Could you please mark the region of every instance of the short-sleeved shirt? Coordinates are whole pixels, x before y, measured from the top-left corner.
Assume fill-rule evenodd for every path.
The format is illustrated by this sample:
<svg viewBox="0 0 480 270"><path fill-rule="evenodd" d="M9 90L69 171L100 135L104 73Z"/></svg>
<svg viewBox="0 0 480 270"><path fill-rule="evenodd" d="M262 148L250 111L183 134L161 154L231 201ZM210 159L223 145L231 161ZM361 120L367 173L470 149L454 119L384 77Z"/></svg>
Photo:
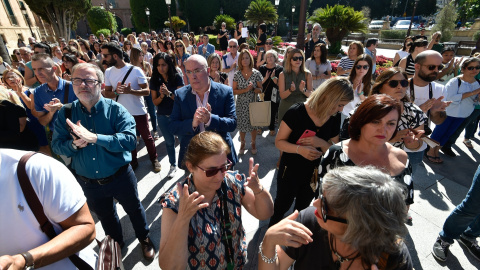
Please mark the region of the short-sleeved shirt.
<svg viewBox="0 0 480 270"><path fill-rule="evenodd" d="M332 270L336 269L332 256L332 252L329 243L328 236L328 232L320 227L315 215L315 207L311 206L300 212L296 220L298 222L302 224L310 230L313 234L312 236L313 242L306 245L302 245L298 248L285 246L280 246L283 250L291 259L295 260L294 267L295 270L308 270L325 269ZM387 260L386 269L408 270L413 269L413 264L408 249L404 243L402 242L398 253L389 255Z"/></svg>
<svg viewBox="0 0 480 270"><path fill-rule="evenodd" d="M60 102L64 104L74 102L77 98L73 90L73 86L65 80L60 77L58 82L57 89L53 90L50 89L47 83L45 83L35 88L34 93L35 110L38 112L47 112L47 110L43 108L44 104L48 104L54 98L60 99ZM58 111L56 111L52 119L49 124L50 130L54 131L54 125L56 118L57 120ZM68 102L65 102L64 97L65 93L65 89L69 84Z"/></svg>
<svg viewBox="0 0 480 270"><path fill-rule="evenodd" d="M150 81L150 89L157 92L157 97L161 96L160 95L160 88L164 83L167 87L167 89L175 94L176 89L180 86L184 86L184 82L182 76L176 72L174 79L166 82L161 75L157 78L153 77ZM157 115L170 115L173 109L174 100L170 98L165 96L161 103L157 107Z"/></svg>
<svg viewBox="0 0 480 270"><path fill-rule="evenodd" d="M257 41L257 46L261 46L265 45L267 39L267 35L264 33L262 33L259 37Z"/></svg>
<svg viewBox="0 0 480 270"><path fill-rule="evenodd" d="M117 102L123 105L133 116L142 115L146 114L147 110L144 103L144 98L141 96L137 96L130 94L119 94ZM120 69L113 67L108 68L105 73L105 85L112 87L115 92L117 85L118 82L122 82L126 74L132 65L131 64L127 64ZM125 81L125 84L131 84L131 90L137 90L141 89L140 84L147 84L147 79L143 71L138 67L134 67L129 75Z"/></svg>
<svg viewBox="0 0 480 270"><path fill-rule="evenodd" d="M342 57L339 64L338 63L338 67L342 67L343 70L348 70L352 68L355 62L355 60L352 60L347 56L343 57ZM340 76L344 76L345 77L349 75L349 72L346 73Z"/></svg>
<svg viewBox="0 0 480 270"><path fill-rule="evenodd" d="M188 258L187 269L227 269L227 251L222 240L221 217L222 213L221 204L223 200L219 195L223 194L220 188L215 195L212 202L208 207L198 210L196 214L190 220L188 232L188 247L189 253ZM225 176L224 181L226 189L227 202L232 235L232 242L234 253L234 257L235 269L242 269L246 261L246 256L247 248L246 244L245 231L242 224L241 216L242 206L241 202L245 194L245 188L246 176L235 171L228 171ZM162 207L170 209L178 214L179 202L179 194L176 186L161 197ZM183 182L188 185L190 194L196 191L194 183L190 176Z"/></svg>
<svg viewBox="0 0 480 270"><path fill-rule="evenodd" d="M338 167L347 166L357 166L347 155L343 150L343 142L331 146L329 149L323 156L318 169L319 177L322 178L330 170ZM405 201L407 205L413 204L414 192L411 164L408 159L404 169L400 174L395 176L391 176L393 180L397 181L404 187L404 191Z"/></svg>
<svg viewBox="0 0 480 270"><path fill-rule="evenodd" d="M428 85L422 87L415 85L414 86L414 94L415 100L414 98L413 103L419 106L426 102L426 101L430 99L429 89L429 85L427 84ZM432 88L432 98L439 98L439 97L444 95L444 86L435 82L431 82ZM407 89L407 94L410 98L411 101L412 99L411 94L410 83Z"/></svg>

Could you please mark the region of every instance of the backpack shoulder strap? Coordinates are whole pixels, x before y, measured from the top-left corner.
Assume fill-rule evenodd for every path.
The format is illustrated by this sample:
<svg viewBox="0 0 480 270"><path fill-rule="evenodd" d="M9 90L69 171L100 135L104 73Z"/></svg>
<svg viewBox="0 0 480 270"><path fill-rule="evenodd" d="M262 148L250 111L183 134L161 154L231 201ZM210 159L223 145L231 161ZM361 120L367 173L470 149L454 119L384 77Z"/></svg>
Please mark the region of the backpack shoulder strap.
<svg viewBox="0 0 480 270"><path fill-rule="evenodd" d="M70 119L71 121L72 109L72 103L68 103L63 106L65 111L65 115L66 119Z"/></svg>
<svg viewBox="0 0 480 270"><path fill-rule="evenodd" d="M68 102L69 94L70 90L70 86L71 88L72 86L71 82L66 81L65 83L64 96L63 104L67 104Z"/></svg>
<svg viewBox="0 0 480 270"><path fill-rule="evenodd" d="M458 88L460 88L461 84L461 80L458 76L457 78L458 82Z"/></svg>

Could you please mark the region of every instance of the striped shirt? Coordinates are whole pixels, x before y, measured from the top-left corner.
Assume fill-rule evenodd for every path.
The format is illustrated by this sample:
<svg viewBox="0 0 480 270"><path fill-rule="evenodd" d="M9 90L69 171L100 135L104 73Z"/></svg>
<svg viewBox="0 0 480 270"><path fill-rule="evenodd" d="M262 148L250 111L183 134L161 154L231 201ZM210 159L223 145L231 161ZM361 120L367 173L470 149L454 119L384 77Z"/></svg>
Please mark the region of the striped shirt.
<svg viewBox="0 0 480 270"><path fill-rule="evenodd" d="M415 62L411 54L406 57L406 65L405 72L409 75L414 75L415 73Z"/></svg>
<svg viewBox="0 0 480 270"><path fill-rule="evenodd" d="M343 70L348 70L352 68L355 62L355 60L352 60L347 56L343 57L342 57L338 66L338 67L342 67ZM345 74L341 75L342 76L347 77L348 76L350 72L346 72Z"/></svg>

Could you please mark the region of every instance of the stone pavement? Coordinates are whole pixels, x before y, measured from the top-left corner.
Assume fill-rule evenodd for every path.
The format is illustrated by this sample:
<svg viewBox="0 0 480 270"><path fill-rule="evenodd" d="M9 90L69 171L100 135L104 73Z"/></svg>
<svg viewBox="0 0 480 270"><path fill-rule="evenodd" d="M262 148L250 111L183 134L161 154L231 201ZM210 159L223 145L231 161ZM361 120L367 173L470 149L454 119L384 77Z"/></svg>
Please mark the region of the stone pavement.
<svg viewBox="0 0 480 270"><path fill-rule="evenodd" d="M413 219L413 225L408 227L409 233L405 239L416 269L449 269L456 270L465 269L469 270L480 269L480 263L456 242L450 249L451 252L446 263L438 263L431 254L432 247L442 227L443 223L449 214L464 198L470 186L472 178L480 161L480 138L473 139L474 150L466 148L462 142L463 138L462 134L453 149L459 155L455 158L443 157L445 162L441 165L426 163L419 167L414 179L415 191L415 202L411 207L411 212ZM160 234L162 209L156 201L160 195L170 188L179 180L183 178L183 171L179 169L173 179L165 179L169 166L163 138L159 138L156 142L158 155L161 159L162 169L160 173L153 173L143 141L139 145L139 166L135 173L138 179L138 193L146 210L146 214L151 230L151 237L157 249L157 258L152 262L148 262L143 259L139 243L135 238L134 232L130 222L121 206L117 204L119 215L123 228L126 245L123 250L125 268L137 270L150 269L159 269L158 262L158 249ZM276 188L276 163L280 152L274 146L274 137L269 136L266 130L261 136L257 136L258 155L254 156L256 162L260 163L259 175L263 185L275 198ZM256 269L258 246L264 235L268 221L259 221L243 210L242 220L246 231L248 248L248 263L244 269ZM248 159L252 156L248 149L236 167L241 172L248 172ZM93 213L96 223L97 239L103 239L104 233L102 227ZM393 57L396 51L379 49L379 55L383 54L388 57ZM237 131L232 134L236 149L240 147ZM247 148L251 137L247 134Z"/></svg>

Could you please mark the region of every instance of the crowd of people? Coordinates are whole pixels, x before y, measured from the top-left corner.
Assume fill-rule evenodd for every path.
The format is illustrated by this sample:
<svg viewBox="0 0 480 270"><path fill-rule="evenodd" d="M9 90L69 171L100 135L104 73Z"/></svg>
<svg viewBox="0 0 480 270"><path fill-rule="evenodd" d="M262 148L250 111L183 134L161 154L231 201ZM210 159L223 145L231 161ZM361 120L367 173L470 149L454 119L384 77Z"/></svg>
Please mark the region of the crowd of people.
<svg viewBox="0 0 480 270"><path fill-rule="evenodd" d="M27 173L37 186L50 180L53 168L60 166L67 179L64 184L56 177L42 196L51 196L44 207L62 233L59 241L66 239L81 228L83 233L64 243L62 257L33 241L27 249L20 246L0 247L0 269L8 265L43 266L62 259L68 270L73 266L66 257L85 248L93 238L89 209L96 213L104 231L122 247L125 243L115 201L122 205L131 221L145 260L153 261L156 253L144 208L138 196L136 170L138 166L137 147L139 138L143 139L154 173L162 170L154 141L163 137L170 166L166 177L173 178L181 167L185 172L185 177L158 199L163 208L158 260L162 269L242 269L246 262L247 245L242 220L242 206L258 220L270 220L267 231L259 248L259 269L286 269L294 264L295 269L331 268L342 269L413 269L412 261L404 242L407 232L404 224L413 222L408 208L414 203L414 178L422 159L434 165L443 163L441 155L456 156L450 147L465 129L464 144L470 148L480 120L480 59L477 55L457 61L451 48L446 48L440 53L430 49L438 41L436 32L430 43L423 37L408 37L394 59L396 66L376 74L377 39L370 39L365 43L351 42L333 77L326 44L320 37L321 26L315 23L304 50L288 46L282 62L263 24L259 25L256 60L245 43L250 37L239 21L231 39L224 23L217 36L220 50L216 52L207 35L201 35L199 44L192 33L145 33L106 37L91 35L86 39L59 39L57 47L34 41L14 51L16 61L4 70L0 90L0 115L5 128L0 135L0 148L39 151L50 157L29 164ZM475 197L477 173L468 196L448 219L433 248L434 257L444 262L453 239L458 239L479 260L480 250L475 238L480 235ZM266 128L279 151L276 198L261 184L258 174L259 165L250 157L248 170L243 174L233 169L247 149L253 156L260 152L256 136ZM270 123L264 128L251 124L249 105L259 101L270 101ZM0 149L0 166L7 169L6 179L13 178L24 151ZM1 190L14 189L11 196L21 196L22 188L0 179ZM241 148L235 149L231 133L238 130ZM75 197L54 193L56 189L76 193ZM10 238L23 233L12 225ZM17 205L11 203L12 197L4 202L13 210ZM295 200L294 213L284 217ZM96 259L86 255L84 259L91 265ZM175 149L176 137L179 142L179 154ZM249 132L250 145L245 144Z"/></svg>

